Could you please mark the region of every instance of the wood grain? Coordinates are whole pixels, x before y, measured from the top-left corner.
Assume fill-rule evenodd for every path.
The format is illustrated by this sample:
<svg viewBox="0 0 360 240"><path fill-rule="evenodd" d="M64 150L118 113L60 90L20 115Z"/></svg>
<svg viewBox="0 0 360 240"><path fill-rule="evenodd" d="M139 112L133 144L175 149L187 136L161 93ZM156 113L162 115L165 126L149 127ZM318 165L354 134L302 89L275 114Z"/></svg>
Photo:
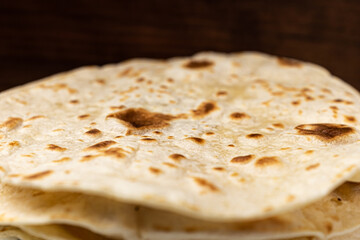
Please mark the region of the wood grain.
<svg viewBox="0 0 360 240"><path fill-rule="evenodd" d="M241 1L229 0L216 1L212 0L178 0L166 1L160 0L142 1L138 0L126 1L92 1L58 1L36 0L30 1L20 0L16 1L2 0L0 4L0 91L7 88L61 71L84 65L116 62L135 57L147 57L164 58L181 55L187 55L204 50L223 51L227 52L249 50L263 51L273 54L292 57L317 63L326 67L333 73L360 89L360 2L355 0L297 0L293 1L277 0L245 0Z"/></svg>

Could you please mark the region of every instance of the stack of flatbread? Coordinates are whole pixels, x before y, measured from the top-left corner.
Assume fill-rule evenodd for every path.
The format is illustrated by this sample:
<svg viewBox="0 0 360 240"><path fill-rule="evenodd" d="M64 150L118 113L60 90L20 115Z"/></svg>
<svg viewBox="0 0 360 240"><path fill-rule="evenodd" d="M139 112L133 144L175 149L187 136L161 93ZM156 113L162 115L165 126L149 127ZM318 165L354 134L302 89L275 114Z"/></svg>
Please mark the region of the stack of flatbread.
<svg viewBox="0 0 360 240"><path fill-rule="evenodd" d="M98 240L113 239L136 240L212 240L339 239L360 239L360 188L358 172L360 165L360 93L319 66L294 60L250 52L229 54L205 52L193 56L166 60L136 59L113 65L84 67L9 90L0 94L0 239L45 240Z"/></svg>

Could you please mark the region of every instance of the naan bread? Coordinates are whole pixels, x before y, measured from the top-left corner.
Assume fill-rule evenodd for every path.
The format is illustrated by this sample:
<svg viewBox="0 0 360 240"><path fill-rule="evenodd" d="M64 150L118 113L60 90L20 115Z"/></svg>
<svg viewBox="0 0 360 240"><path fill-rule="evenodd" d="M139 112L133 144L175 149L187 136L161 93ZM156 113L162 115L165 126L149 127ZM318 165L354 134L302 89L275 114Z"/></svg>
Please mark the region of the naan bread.
<svg viewBox="0 0 360 240"><path fill-rule="evenodd" d="M0 173L3 181L18 186L39 188L49 191L67 190L101 195L129 203L140 204L208 220L226 221L258 219L276 215L302 206L325 196L357 171L360 161L359 123L360 117L360 98L358 92L319 66L257 53L224 54L210 53L201 53L192 57L171 59L166 61L139 59L102 67L88 67L50 77L0 94Z"/></svg>

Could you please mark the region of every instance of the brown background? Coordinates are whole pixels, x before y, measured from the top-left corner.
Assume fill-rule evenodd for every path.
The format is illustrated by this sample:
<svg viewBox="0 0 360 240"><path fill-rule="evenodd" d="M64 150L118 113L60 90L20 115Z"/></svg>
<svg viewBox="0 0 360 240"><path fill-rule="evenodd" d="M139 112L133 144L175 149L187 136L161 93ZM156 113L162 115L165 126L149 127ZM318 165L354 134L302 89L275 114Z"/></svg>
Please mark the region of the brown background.
<svg viewBox="0 0 360 240"><path fill-rule="evenodd" d="M317 63L326 67L333 73L360 89L360 0L301 0L290 1L286 0L262 1L251 0L239 1L232 0L214 1L209 0L177 1L172 0L164 1L158 0L142 1L138 0L128 1L78 1L0 0L0 90L55 73L83 65L115 62L134 57L149 57L164 58L179 55L188 55L203 50L226 51L257 50L279 55L288 56Z"/></svg>

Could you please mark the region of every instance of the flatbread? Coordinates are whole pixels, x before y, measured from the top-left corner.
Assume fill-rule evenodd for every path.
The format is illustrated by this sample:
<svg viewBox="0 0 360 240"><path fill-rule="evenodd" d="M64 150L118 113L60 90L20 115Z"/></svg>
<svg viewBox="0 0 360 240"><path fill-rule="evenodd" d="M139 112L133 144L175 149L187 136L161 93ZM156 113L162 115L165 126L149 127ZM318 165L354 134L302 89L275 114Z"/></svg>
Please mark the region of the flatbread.
<svg viewBox="0 0 360 240"><path fill-rule="evenodd" d="M64 231L67 229L73 230L68 225L78 229L85 228L99 234L104 235L103 239L108 239L104 236L120 239L137 239L137 217L135 213L134 206L117 202L104 198L93 196L89 196L77 193L59 192L46 193L38 190L15 187L4 185L0 185L0 225L7 225L20 226L25 225L26 231L31 230L30 234L35 236L44 237L44 235L38 235L33 233L33 231L42 233L45 230L58 238L62 236L74 236L68 239L71 240L79 239L79 235L74 235L74 231ZM87 233L79 230L80 236L93 236L92 239L101 239L95 234ZM65 226L57 226L55 224L61 224Z"/></svg>
<svg viewBox="0 0 360 240"><path fill-rule="evenodd" d="M360 98L358 92L319 66L257 53L224 54L212 53L201 53L192 57L171 59L166 61L139 59L102 67L87 67L61 74L27 85L0 94L0 124L1 128L0 153L1 178L5 182L18 186L39 188L49 191L67 190L101 195L129 203L140 204L208 220L225 221L260 219L298 208L325 196L357 171L360 161L359 123L360 115Z"/></svg>
<svg viewBox="0 0 360 240"><path fill-rule="evenodd" d="M38 238L30 235L15 227L9 226L0 226L0 240L19 240L17 239L24 240L43 240L40 238Z"/></svg>
<svg viewBox="0 0 360 240"><path fill-rule="evenodd" d="M151 240L173 239L174 240L234 240L238 239L255 240L282 239L296 238L323 239L339 240L342 239L358 239L360 230L360 183L346 183L321 200L304 208L264 220L249 222L242 222L224 223L203 221L167 212L146 208L140 208L139 214L140 218L139 226L141 230L142 239Z"/></svg>

